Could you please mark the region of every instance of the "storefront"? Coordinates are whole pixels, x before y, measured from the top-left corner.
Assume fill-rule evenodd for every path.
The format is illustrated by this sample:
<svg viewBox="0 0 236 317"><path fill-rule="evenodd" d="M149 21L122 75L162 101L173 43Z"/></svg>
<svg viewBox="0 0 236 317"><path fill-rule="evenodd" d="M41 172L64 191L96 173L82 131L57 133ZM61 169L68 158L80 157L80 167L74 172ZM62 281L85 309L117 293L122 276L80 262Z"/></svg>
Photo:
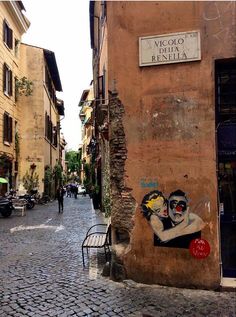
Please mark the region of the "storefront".
<svg viewBox="0 0 236 317"><path fill-rule="evenodd" d="M8 183L6 183L0 184L0 195L4 195L9 189L10 188L12 188L12 181L13 183L12 176L12 168L13 170L12 158L9 156L5 154L1 154L0 157L0 177L2 177L8 180Z"/></svg>
<svg viewBox="0 0 236 317"><path fill-rule="evenodd" d="M220 219L221 249L222 273L222 277L236 277L236 94L235 90L236 82L236 59L232 60L217 61L216 65L216 110L217 135L218 169L218 179L219 199Z"/></svg>

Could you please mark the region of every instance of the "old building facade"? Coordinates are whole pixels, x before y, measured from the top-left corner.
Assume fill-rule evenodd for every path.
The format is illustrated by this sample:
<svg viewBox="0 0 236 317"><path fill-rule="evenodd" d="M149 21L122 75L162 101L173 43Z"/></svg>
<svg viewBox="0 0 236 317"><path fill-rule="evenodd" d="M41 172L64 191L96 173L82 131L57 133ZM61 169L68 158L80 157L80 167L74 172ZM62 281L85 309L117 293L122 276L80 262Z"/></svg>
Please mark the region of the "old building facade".
<svg viewBox="0 0 236 317"><path fill-rule="evenodd" d="M18 177L18 165L17 142L17 134L20 127L20 113L21 111L16 100L16 83L22 76L20 65L20 50L21 37L27 30L30 24L29 22L23 13L24 7L22 1L0 1L0 39L0 116L1 117L0 124L0 176L5 178L8 180L8 184L0 184L0 190L1 194L5 193L10 187L14 187L16 185Z"/></svg>
<svg viewBox="0 0 236 317"><path fill-rule="evenodd" d="M91 42L93 53L94 87L99 131L100 152L96 154L101 161L102 173L108 165L109 173L113 247L111 274L113 278L129 277L139 282L217 289L226 277L236 277L235 251L236 247L235 225L236 209L235 167L236 159L236 100L235 96L236 62L235 42L236 38L235 20L236 6L234 2L145 2L90 1Z"/></svg>
<svg viewBox="0 0 236 317"><path fill-rule="evenodd" d="M19 103L21 108L21 112L20 153L20 164L19 168L20 176L20 182L19 186L23 188L23 179L26 173L34 173L38 175L39 179L39 193L46 192L52 196L55 192L55 188L58 184L58 180L49 183L45 182L46 175L53 180L53 171L56 165L61 165L60 132L60 116L64 115L64 102L56 97L56 92L62 92L62 87L56 61L54 52L39 47L23 44L21 46L21 67L22 71L25 75L33 84L32 90L32 94L27 96L19 96Z"/></svg>
<svg viewBox="0 0 236 317"><path fill-rule="evenodd" d="M85 167L86 163L88 165L92 163L92 154L90 150L91 144L93 141L94 128L93 130L94 124L93 105L94 101L93 88L91 85L90 89L88 89L84 90L81 96L80 103L79 101L80 112L79 114L82 125L81 134L82 138L81 159L82 163L81 174L80 179L81 177L81 183L84 183L84 180L86 176L85 173Z"/></svg>

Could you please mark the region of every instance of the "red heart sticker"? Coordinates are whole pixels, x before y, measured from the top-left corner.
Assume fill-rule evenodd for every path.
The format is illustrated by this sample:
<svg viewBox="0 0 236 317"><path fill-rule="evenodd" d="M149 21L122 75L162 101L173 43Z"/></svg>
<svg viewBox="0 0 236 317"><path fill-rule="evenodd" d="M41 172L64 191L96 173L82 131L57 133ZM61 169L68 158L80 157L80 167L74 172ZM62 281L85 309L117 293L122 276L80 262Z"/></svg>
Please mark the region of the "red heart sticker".
<svg viewBox="0 0 236 317"><path fill-rule="evenodd" d="M196 258L199 259L203 259L207 257L210 253L210 246L207 240L203 239L193 239L190 244L189 250L191 255Z"/></svg>

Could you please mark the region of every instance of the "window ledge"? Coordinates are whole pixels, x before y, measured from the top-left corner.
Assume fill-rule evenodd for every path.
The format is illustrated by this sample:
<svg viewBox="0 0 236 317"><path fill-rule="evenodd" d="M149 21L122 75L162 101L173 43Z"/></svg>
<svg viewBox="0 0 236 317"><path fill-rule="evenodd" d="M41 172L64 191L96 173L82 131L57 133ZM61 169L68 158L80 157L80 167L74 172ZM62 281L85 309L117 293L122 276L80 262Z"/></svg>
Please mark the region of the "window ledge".
<svg viewBox="0 0 236 317"><path fill-rule="evenodd" d="M4 95L9 98L12 97L5 91L4 90Z"/></svg>
<svg viewBox="0 0 236 317"><path fill-rule="evenodd" d="M5 143L3 144L10 147L10 143L7 141L2 142Z"/></svg>
<svg viewBox="0 0 236 317"><path fill-rule="evenodd" d="M3 41L5 46L9 51L10 53L12 50L7 44L5 41Z"/></svg>
<svg viewBox="0 0 236 317"><path fill-rule="evenodd" d="M50 146L56 150L57 150L57 146L56 146L52 143L51 143L49 139L45 136L44 138Z"/></svg>

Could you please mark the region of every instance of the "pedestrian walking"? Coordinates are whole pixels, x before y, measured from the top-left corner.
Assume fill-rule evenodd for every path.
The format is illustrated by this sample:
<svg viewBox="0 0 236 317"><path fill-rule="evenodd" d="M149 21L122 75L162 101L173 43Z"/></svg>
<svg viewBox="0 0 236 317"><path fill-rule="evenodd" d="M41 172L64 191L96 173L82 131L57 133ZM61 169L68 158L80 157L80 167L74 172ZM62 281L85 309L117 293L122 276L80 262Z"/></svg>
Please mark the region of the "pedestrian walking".
<svg viewBox="0 0 236 317"><path fill-rule="evenodd" d="M71 197L71 186L69 183L66 187L66 189L67 197Z"/></svg>
<svg viewBox="0 0 236 317"><path fill-rule="evenodd" d="M74 189L74 195L75 199L77 199L78 191L78 186L76 185Z"/></svg>
<svg viewBox="0 0 236 317"><path fill-rule="evenodd" d="M58 206L59 210L58 208L59 214L62 210L63 213L64 201L64 194L65 192L63 186L59 186L57 189L56 195L58 202Z"/></svg>

